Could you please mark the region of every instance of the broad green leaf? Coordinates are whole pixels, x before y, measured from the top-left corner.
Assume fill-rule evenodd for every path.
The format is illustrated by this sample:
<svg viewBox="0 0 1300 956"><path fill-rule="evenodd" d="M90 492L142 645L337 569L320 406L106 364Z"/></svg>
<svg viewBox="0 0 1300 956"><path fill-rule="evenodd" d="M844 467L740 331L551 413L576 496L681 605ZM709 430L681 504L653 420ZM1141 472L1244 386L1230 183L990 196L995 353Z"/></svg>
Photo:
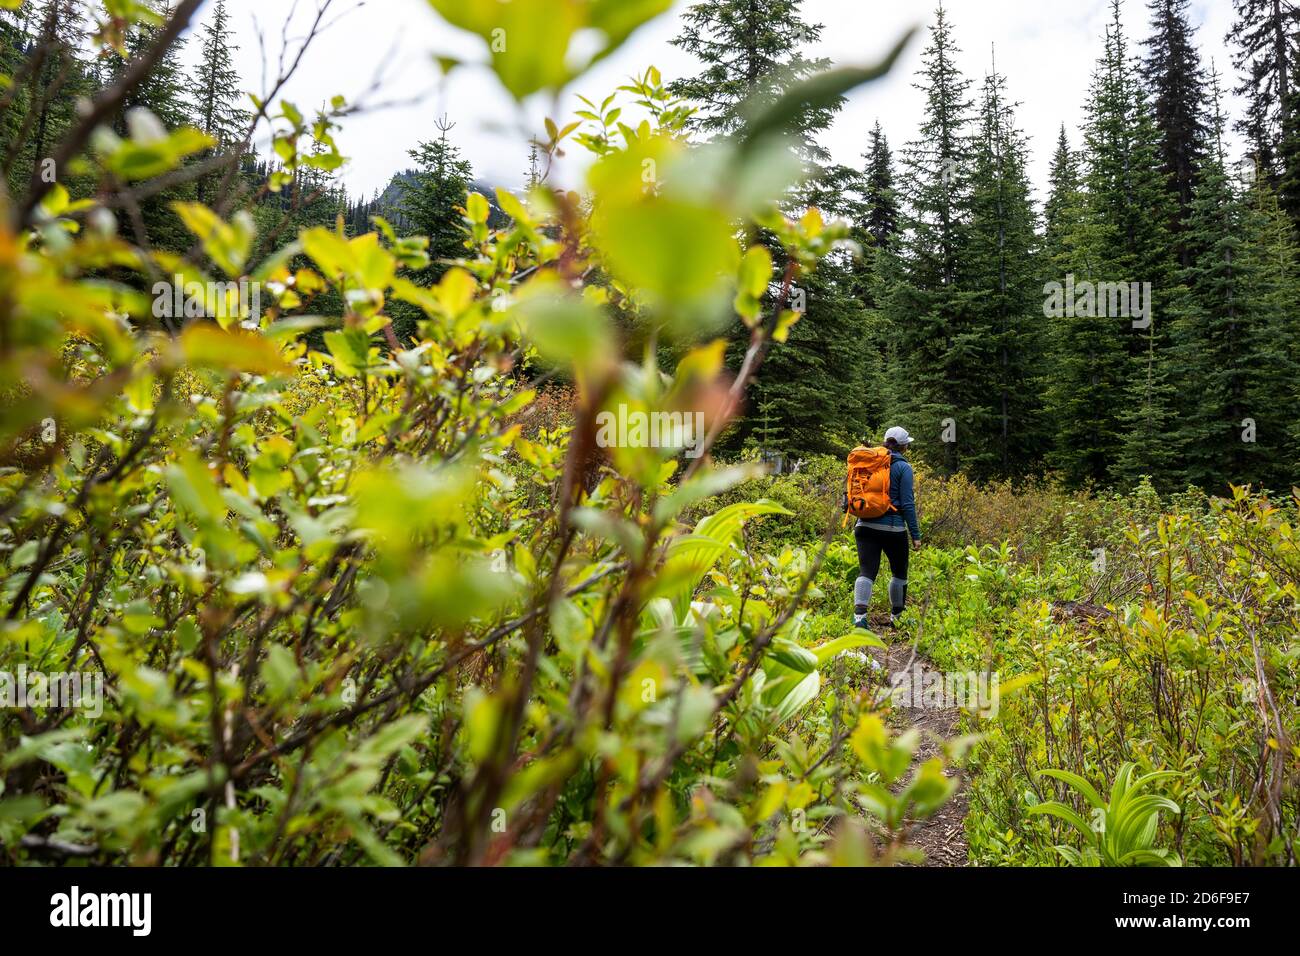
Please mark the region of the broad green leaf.
<svg viewBox="0 0 1300 956"><path fill-rule="evenodd" d="M369 366L370 337L362 328L352 327L347 329L327 331L324 335L324 341L336 368L340 375L347 377L355 376Z"/></svg>
<svg viewBox="0 0 1300 956"><path fill-rule="evenodd" d="M824 665L839 654L849 650L865 647L885 648L887 646L880 638L873 634L859 633L843 636L826 642L811 649L815 656L819 667Z"/></svg>
<svg viewBox="0 0 1300 956"><path fill-rule="evenodd" d="M258 374L285 374L291 371L275 342L255 332L242 330L221 330L214 326L199 322L187 327L180 339L180 350L185 362L192 366Z"/></svg>

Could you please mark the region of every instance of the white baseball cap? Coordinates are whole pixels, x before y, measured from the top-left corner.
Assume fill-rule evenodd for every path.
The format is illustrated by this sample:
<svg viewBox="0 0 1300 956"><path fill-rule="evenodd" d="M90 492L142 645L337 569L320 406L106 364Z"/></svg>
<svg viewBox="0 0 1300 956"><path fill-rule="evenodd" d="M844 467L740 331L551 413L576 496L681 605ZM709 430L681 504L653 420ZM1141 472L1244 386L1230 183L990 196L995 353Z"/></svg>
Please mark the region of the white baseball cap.
<svg viewBox="0 0 1300 956"><path fill-rule="evenodd" d="M909 445L913 439L905 429L899 426L895 426L888 429L883 436L885 440L893 439L898 445L903 446Z"/></svg>

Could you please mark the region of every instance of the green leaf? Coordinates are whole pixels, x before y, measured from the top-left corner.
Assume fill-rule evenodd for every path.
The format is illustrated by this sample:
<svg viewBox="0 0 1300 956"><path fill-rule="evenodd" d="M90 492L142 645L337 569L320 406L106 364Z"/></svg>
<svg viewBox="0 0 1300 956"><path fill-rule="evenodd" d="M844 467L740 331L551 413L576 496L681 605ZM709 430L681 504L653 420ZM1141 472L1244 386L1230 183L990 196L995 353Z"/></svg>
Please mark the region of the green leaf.
<svg viewBox="0 0 1300 956"><path fill-rule="evenodd" d="M811 649L816 658L818 667L822 666L842 652L863 647L885 648L887 646L880 638L873 634L858 633L843 636L826 642Z"/></svg>
<svg viewBox="0 0 1300 956"><path fill-rule="evenodd" d="M691 597L702 578L738 538L742 523L749 518L771 514L793 514L781 505L766 500L753 503L740 502L726 507L700 521L691 535L675 538L669 546L665 560L646 598L665 596L671 600L678 620L682 620L689 609Z"/></svg>
<svg viewBox="0 0 1300 956"><path fill-rule="evenodd" d="M475 192L467 193L466 209L467 215L471 222L482 224L487 222L490 214L490 207L486 199L482 194Z"/></svg>
<svg viewBox="0 0 1300 956"><path fill-rule="evenodd" d="M801 679L794 687L778 701L772 713L773 725L779 727L795 717L806 706L818 697L820 689L820 674L814 670Z"/></svg>
<svg viewBox="0 0 1300 956"><path fill-rule="evenodd" d="M324 333L324 341L336 368L341 376L351 377L366 369L369 363L370 338L363 328L353 327L341 330L332 330Z"/></svg>
<svg viewBox="0 0 1300 956"><path fill-rule="evenodd" d="M741 255L730 223L720 209L712 205L660 198L602 207L593 223L599 247L613 271L624 282L662 304L689 305L716 293L735 269Z"/></svg>
<svg viewBox="0 0 1300 956"><path fill-rule="evenodd" d="M901 55L918 29L914 27L906 32L880 62L867 67L842 67L821 72L791 86L772 103L751 119L744 129L740 138L740 153L745 156L767 137L792 130L799 118L807 115L809 110L833 106L843 96L860 86L878 79L887 74Z"/></svg>
<svg viewBox="0 0 1300 956"><path fill-rule="evenodd" d="M1071 772L1057 769L1043 769L1037 774L1061 780L1080 792L1092 806L1101 809L1105 809L1106 805L1094 787L1085 779L1078 775Z"/></svg>
<svg viewBox="0 0 1300 956"><path fill-rule="evenodd" d="M124 181L139 181L161 175L179 166L186 158L216 145L216 141L194 128L183 127L159 139L139 140L123 140L101 126L95 135L94 147L104 166Z"/></svg>
<svg viewBox="0 0 1300 956"><path fill-rule="evenodd" d="M450 24L480 36L488 48L494 72L508 91L519 101L541 90L556 91L622 46L634 29L670 8L672 0L515 0L506 4L496 0L429 0L431 6ZM574 41L580 33L595 45L593 52L580 57Z"/></svg>
<svg viewBox="0 0 1300 956"><path fill-rule="evenodd" d="M185 361L191 366L255 374L286 374L292 371L285 361L277 345L272 341L255 332L244 330L221 330L211 325L195 323L187 327L180 339L180 351Z"/></svg>
<svg viewBox="0 0 1300 956"><path fill-rule="evenodd" d="M564 294L548 287L526 294L513 310L525 333L545 361L558 365L571 365L580 370L607 364L613 357L613 338L607 317L598 307L583 298Z"/></svg>
<svg viewBox="0 0 1300 956"><path fill-rule="evenodd" d="M739 281L739 290L758 299L764 294L771 279L772 269L772 260L770 251L763 245L754 245L747 250L741 262Z"/></svg>
<svg viewBox="0 0 1300 956"><path fill-rule="evenodd" d="M191 233L199 240L208 256L229 276L236 277L242 275L246 267L256 232L251 215L245 211L236 214L232 224L225 223L208 207L196 202L175 202L170 205Z"/></svg>
<svg viewBox="0 0 1300 956"><path fill-rule="evenodd" d="M723 492L746 480L760 476L763 471L762 466L756 463L717 469L704 469L688 480L679 484L670 494L659 499L655 504L653 511L654 520L658 523L666 522L693 504Z"/></svg>
<svg viewBox="0 0 1300 956"><path fill-rule="evenodd" d="M296 660L292 652L287 648L278 644L269 646L266 658L261 669L261 676L272 698L277 699L285 699L300 680L301 674Z"/></svg>
<svg viewBox="0 0 1300 956"><path fill-rule="evenodd" d="M784 666L802 674L808 674L815 670L818 664L817 656L811 651L786 638L774 638L767 654Z"/></svg>
<svg viewBox="0 0 1300 956"><path fill-rule="evenodd" d="M676 728L676 740L680 743L686 743L700 736L710 727L716 704L714 694L707 688L691 683L682 691Z"/></svg>
<svg viewBox="0 0 1300 956"><path fill-rule="evenodd" d="M1088 822L1076 812L1070 808L1056 801L1049 801L1026 808L1026 813L1031 816L1046 815L1055 816L1067 822L1077 830L1087 839L1092 839L1094 832Z"/></svg>
<svg viewBox="0 0 1300 956"><path fill-rule="evenodd" d="M202 525L212 525L223 521L228 510L216 483L206 465L188 448L177 455L176 463L166 469L167 482L173 498L178 508Z"/></svg>

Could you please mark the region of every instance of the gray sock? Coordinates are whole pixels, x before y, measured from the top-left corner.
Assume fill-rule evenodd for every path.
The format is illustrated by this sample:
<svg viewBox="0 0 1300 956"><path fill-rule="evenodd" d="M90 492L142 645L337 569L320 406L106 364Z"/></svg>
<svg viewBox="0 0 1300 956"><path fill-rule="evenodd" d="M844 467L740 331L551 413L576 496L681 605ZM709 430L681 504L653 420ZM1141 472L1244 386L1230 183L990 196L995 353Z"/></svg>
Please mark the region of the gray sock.
<svg viewBox="0 0 1300 956"><path fill-rule="evenodd" d="M869 605L871 598L874 581L864 576L860 576L855 580L854 593L854 598L855 610L860 607L864 609Z"/></svg>
<svg viewBox="0 0 1300 956"><path fill-rule="evenodd" d="M905 605L907 588L907 582L905 579L891 578L888 589L892 609L895 614L901 613Z"/></svg>

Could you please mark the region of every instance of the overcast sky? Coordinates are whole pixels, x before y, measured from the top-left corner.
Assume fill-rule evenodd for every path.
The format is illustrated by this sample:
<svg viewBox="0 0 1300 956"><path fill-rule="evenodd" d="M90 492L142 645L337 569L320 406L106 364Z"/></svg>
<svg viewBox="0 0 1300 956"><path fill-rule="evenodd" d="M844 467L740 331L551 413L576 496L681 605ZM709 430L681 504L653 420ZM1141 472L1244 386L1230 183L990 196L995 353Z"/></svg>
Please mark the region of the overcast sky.
<svg viewBox="0 0 1300 956"><path fill-rule="evenodd" d="M456 125L451 134L482 180L514 188L522 181L527 159L527 131L539 131L547 113L558 118L577 108L575 93L602 98L626 77L653 63L668 79L696 71L695 61L668 42L677 34L685 0L634 35L618 53L576 83L558 105L540 97L521 113L484 68L467 66L442 79L433 61L434 54L448 54L480 62L486 55L480 40L444 24L423 0L334 0L341 17L313 46L285 95L303 108L313 108L340 92L352 100L369 90L378 76L382 86L366 100L390 106L350 118L338 140L350 161L341 174L351 194L368 194L385 186L393 172L409 165L408 149L436 135L434 120L445 112ZM1091 71L1100 51L1110 0L947 0L946 6L961 53L960 68L978 84L996 52L997 64L1018 103L1020 124L1031 139L1033 176L1041 191L1057 130L1064 121L1074 146ZM874 62L910 24L929 25L935 4L926 0L804 0L804 17L825 27L819 46L813 52L840 64ZM837 162L858 166L871 125L878 117L895 151L915 135L922 99L913 84L925 38L920 36L890 76L853 94L825 141ZM259 27L266 38L267 73L273 78L282 26L295 0L227 0L240 46L235 61L247 88L261 87L264 57L257 40ZM1225 74L1225 88L1237 85L1224 39L1232 18L1231 0L1192 0L1191 13L1202 58ZM1125 25L1135 44L1147 35L1146 0L1124 0ZM320 0L299 0L289 37L300 37ZM573 185L581 178L576 166L558 169L559 179ZM1240 104L1228 103L1235 116Z"/></svg>

